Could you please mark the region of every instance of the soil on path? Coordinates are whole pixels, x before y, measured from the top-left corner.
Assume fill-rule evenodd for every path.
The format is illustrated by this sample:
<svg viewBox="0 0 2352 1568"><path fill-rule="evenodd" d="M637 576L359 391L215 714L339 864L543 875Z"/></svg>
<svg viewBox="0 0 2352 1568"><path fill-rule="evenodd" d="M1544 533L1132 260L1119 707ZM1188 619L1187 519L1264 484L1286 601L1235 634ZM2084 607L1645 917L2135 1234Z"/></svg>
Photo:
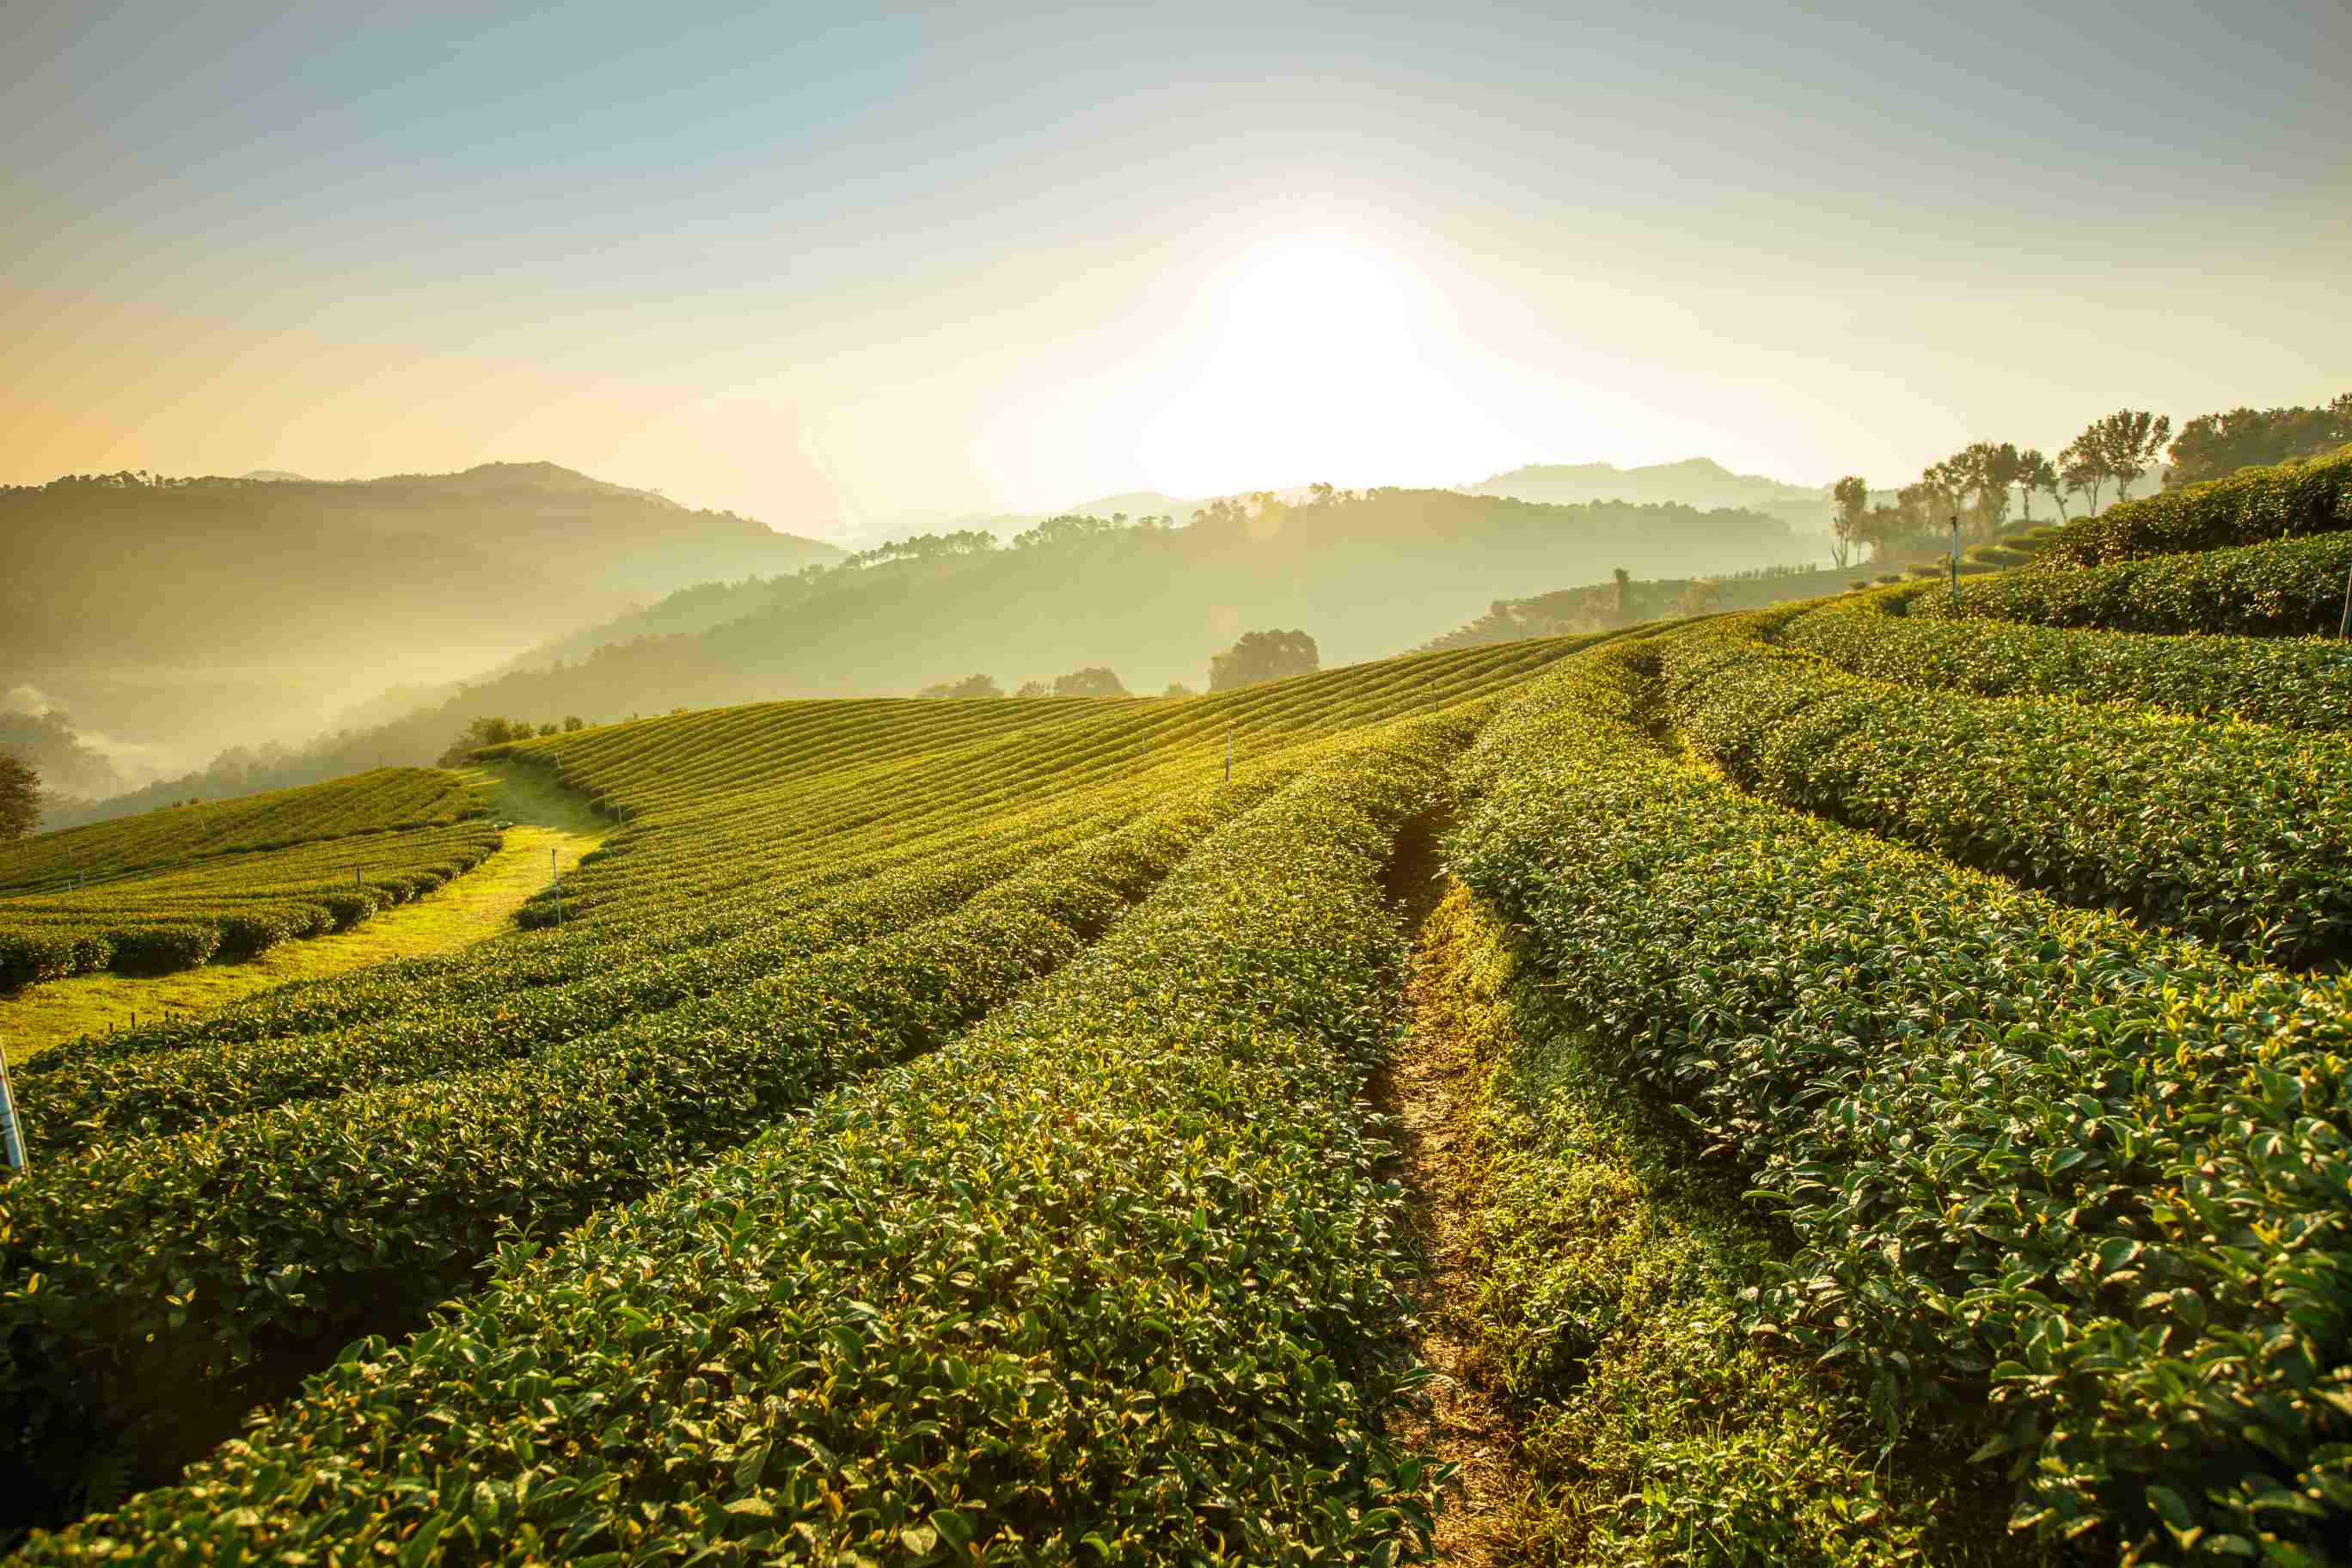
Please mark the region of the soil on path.
<svg viewBox="0 0 2352 1568"><path fill-rule="evenodd" d="M1436 1562L1450 1568L1501 1568L1511 1561L1495 1531L1507 1500L1519 1492L1507 1423L1499 1407L1471 1380L1469 1343L1453 1326L1472 1286L1464 1249L1471 1190L1461 1151L1474 1087L1474 1063L1446 1044L1409 1029L1371 1086L1377 1107L1394 1120L1410 1224L1424 1268L1412 1288L1416 1311L1412 1347L1432 1373L1404 1436L1410 1446L1457 1468L1441 1495L1433 1542ZM1409 932L1416 936L1445 890L1439 837L1450 823L1432 814L1406 825L1386 876L1390 899Z"/></svg>
<svg viewBox="0 0 2352 1568"><path fill-rule="evenodd" d="M492 818L509 822L500 849L470 871L417 901L387 909L348 931L282 943L257 957L149 977L91 973L32 986L0 998L0 1046L13 1063L78 1036L170 1014L201 1013L275 985L331 975L393 960L449 952L513 929L512 916L530 896L547 887L555 866L568 872L613 829L581 796L520 765L484 763L461 771L488 790Z"/></svg>

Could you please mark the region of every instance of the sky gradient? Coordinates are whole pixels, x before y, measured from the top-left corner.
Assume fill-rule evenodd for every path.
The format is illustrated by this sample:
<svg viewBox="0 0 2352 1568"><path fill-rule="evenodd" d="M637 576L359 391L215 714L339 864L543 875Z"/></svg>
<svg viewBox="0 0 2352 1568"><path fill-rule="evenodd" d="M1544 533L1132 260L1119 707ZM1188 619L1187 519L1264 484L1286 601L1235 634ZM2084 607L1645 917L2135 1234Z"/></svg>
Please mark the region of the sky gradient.
<svg viewBox="0 0 2352 1568"><path fill-rule="evenodd" d="M2101 412L2323 402L2352 370L2351 8L2331 0L2280 5L1858 5L1056 7L547 6L0 4L10 42L0 117L12 244L0 322L9 364L0 481L114 469L344 477L542 458L808 533L859 528L905 509L1037 510L1145 486L1191 496L1259 486L1462 483L1528 461L1656 462L1696 455L1807 484L1854 470L1888 484L1975 438L2056 447Z"/></svg>

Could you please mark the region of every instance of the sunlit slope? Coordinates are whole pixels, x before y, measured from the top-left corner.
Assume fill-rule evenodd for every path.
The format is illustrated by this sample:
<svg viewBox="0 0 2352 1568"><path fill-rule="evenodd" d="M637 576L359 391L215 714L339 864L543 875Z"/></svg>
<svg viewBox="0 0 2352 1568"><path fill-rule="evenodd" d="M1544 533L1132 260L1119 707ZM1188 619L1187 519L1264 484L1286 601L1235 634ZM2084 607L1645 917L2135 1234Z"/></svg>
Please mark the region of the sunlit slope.
<svg viewBox="0 0 2352 1568"><path fill-rule="evenodd" d="M359 834L446 825L477 813L480 803L457 774L436 769L395 767L305 787L181 806L29 837L0 847L0 898L46 890L80 879L94 882L122 875L175 868L207 857L279 848Z"/></svg>
<svg viewBox="0 0 2352 1568"><path fill-rule="evenodd" d="M414 898L471 868L497 848L500 839L475 791L453 773L392 768L312 786L208 805L192 805L27 839L0 851L0 984L19 985L110 968L129 973L155 973L199 965L216 954L247 958L289 938L349 928L383 907Z"/></svg>
<svg viewBox="0 0 2352 1568"><path fill-rule="evenodd" d="M1753 1560L1806 1546L1833 1561L1993 1561L2030 1539L2064 1562L2336 1561L2352 1518L2344 1446L2352 1436L2352 758L2341 735L2342 652L2307 640L2159 637L1923 618L1942 595L1899 591L1672 629L1568 660L1485 733L1461 775L1472 799L1453 866L1475 900L1444 912L1440 972L1477 995L1423 1003L1496 1078L1473 1134L1494 1150L1479 1207L1474 1335L1528 1423L1523 1461L1559 1496L1515 1521L1527 1541L1576 1563L1644 1560L1693 1528L1721 1531ZM2244 550L2163 557L2163 574L2107 578L2108 621L2145 626L2173 614L2159 587L2202 573L2213 617L2233 624L2268 584L2213 566ZM1964 587L1964 595L2137 571L2138 566L2035 567ZM1671 1110L1663 1131L1626 1106L1635 1085ZM1666 1495L1640 1490L1663 1468L1706 1483Z"/></svg>
<svg viewBox="0 0 2352 1568"><path fill-rule="evenodd" d="M36 1156L32 1173L5 1190L10 1270L0 1307L27 1445L16 1463L33 1517L63 1517L84 1494L88 1455L125 1452L154 1480L232 1430L242 1409L362 1332L406 1333L433 1301L471 1284L513 1227L551 1236L723 1152L835 1088L950 1038L1090 945L1198 847L1396 720L1500 693L1578 646L1566 640L1386 661L1208 699L1116 701L788 703L656 720L517 748L626 811L625 826L566 886L562 928L525 931L452 955L282 989L197 1020L66 1045L31 1065L18 1083Z"/></svg>
<svg viewBox="0 0 2352 1568"><path fill-rule="evenodd" d="M614 825L569 792L530 769L481 764L465 769L465 777L485 789L490 819L498 828L499 848L465 875L438 888L432 896L383 910L364 922L320 940L281 942L262 952L163 973L88 973L0 993L0 1044L12 1064L82 1036L136 1027L141 1020L206 1012L271 988L412 958L451 952L512 931L515 914L529 898L546 889L552 868L567 872L605 838Z"/></svg>

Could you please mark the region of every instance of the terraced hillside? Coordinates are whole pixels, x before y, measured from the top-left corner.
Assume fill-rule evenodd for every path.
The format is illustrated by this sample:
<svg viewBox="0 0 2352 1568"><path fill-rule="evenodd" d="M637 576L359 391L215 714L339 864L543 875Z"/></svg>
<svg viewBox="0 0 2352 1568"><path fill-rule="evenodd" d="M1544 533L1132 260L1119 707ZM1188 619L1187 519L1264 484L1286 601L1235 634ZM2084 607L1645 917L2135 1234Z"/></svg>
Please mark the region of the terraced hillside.
<svg viewBox="0 0 2352 1568"><path fill-rule="evenodd" d="M247 1406L322 1368L357 1334L409 1332L436 1300L478 1281L518 1234L551 1238L602 1211L657 1194L784 1118L824 1114L828 1100L1022 1002L1217 836L1319 784L1402 718L1487 701L1575 646L1556 642L1395 660L1207 699L1141 701L782 703L646 721L517 748L626 814L624 826L564 889L563 921L464 952L264 994L205 1017L58 1047L19 1077L33 1168L5 1189L5 1381L20 1419L11 1493L68 1512L118 1472L158 1479L230 1432ZM1339 820L1297 829L1319 844Z"/></svg>
<svg viewBox="0 0 2352 1568"><path fill-rule="evenodd" d="M410 900L469 869L498 847L499 838L474 790L455 773L435 769L384 769L317 785L209 804L193 804L80 828L37 836L0 847L0 985L19 985L104 969L149 973L199 965L215 954L250 956L290 938L347 929L387 905Z"/></svg>
<svg viewBox="0 0 2352 1568"><path fill-rule="evenodd" d="M1598 637L1513 643L1370 664L1201 700L772 703L648 721L507 748L612 813L616 831L517 931L457 954L268 993L202 1018L58 1048L22 1076L34 1163L0 1190L0 1377L14 1415L7 1492L36 1524L20 1562L910 1562L2221 1563L2343 1561L2352 1540L2352 852L2338 668L2322 645L1932 618L1905 589ZM2047 553L2017 578L2113 570Z"/></svg>

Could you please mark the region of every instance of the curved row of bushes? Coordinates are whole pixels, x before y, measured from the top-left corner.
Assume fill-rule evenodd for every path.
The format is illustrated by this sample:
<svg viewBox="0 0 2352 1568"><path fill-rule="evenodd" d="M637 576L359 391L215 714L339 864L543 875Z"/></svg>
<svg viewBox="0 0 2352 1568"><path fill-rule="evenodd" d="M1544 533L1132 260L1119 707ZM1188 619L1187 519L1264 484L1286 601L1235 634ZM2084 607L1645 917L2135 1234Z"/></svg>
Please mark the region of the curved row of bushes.
<svg viewBox="0 0 2352 1568"><path fill-rule="evenodd" d="M384 909L418 899L474 868L501 847L502 836L486 829L457 844L436 842L428 851L448 858L378 873L363 881L304 888L277 884L274 871L239 868L243 878L224 881L216 897L142 899L139 885L106 884L100 894L82 894L76 903L0 901L0 987L16 987L109 970L126 974L153 974L197 967L215 959L248 959L289 941L349 930ZM120 912L102 912L99 906L109 896L121 897L125 906ZM258 884L270 889L257 900L240 896L239 889Z"/></svg>
<svg viewBox="0 0 2352 1568"><path fill-rule="evenodd" d="M965 909L872 943L805 958L759 982L564 1044L513 1064L236 1118L181 1136L123 1139L33 1168L0 1190L0 1386L16 1417L10 1433L18 1490L53 1497L68 1482L52 1467L115 1440L135 1444L143 1473L158 1477L228 1434L227 1416L266 1391L272 1369L309 1371L357 1332L405 1329L516 1231L551 1235L751 1135L827 1085L937 1042L1079 949L1081 933L1147 888L1243 802L1219 792L1170 807L998 886Z"/></svg>
<svg viewBox="0 0 2352 1568"><path fill-rule="evenodd" d="M1972 580L1963 585L1958 616L2068 627L2169 635L2267 637L2333 636L2339 630L2352 569L2352 534L2340 533L2200 553L2155 557L2065 572L2023 571ZM1945 598L1928 593L1911 603L1914 617L1952 618L1954 613Z"/></svg>
<svg viewBox="0 0 2352 1568"><path fill-rule="evenodd" d="M2253 961L2307 966L2352 957L2352 746L2339 737L2031 698L1994 700L1911 689L1848 675L1816 656L1753 641L1753 622L1724 622L1660 641L1664 700L1686 741L1738 783L1784 802L2044 889L2070 903L2127 912L2216 942Z"/></svg>
<svg viewBox="0 0 2352 1568"><path fill-rule="evenodd" d="M51 1158L126 1136L168 1136L241 1113L499 1065L621 1027L642 1028L677 1009L751 985L814 953L872 941L947 913L971 897L1134 818L1149 803L1129 799L1119 812L1097 811L1054 834L1004 838L975 831L969 851L935 865L860 882L838 900L785 915L743 938L641 959L615 942L600 972L567 983L421 1007L331 1032L100 1056L83 1054L26 1075L18 1096L27 1146L37 1157Z"/></svg>
<svg viewBox="0 0 2352 1568"><path fill-rule="evenodd" d="M1947 1424L1896 1420L1872 1378L1751 1332L1747 1300L1786 1253L1772 1224L1742 1203L1740 1173L1702 1160L1671 1107L1627 1088L1512 942L1507 922L1456 882L1424 925L1412 984L1414 1034L1458 1089L1460 1111L1447 1128L1445 1205L1462 1216L1444 1240L1459 1285L1443 1312L1470 1349L1466 1375L1510 1410L1511 1456L1527 1484L1506 1489L1492 1518L1496 1561L1661 1568L1689 1563L1693 1540L1710 1542L1706 1563L1795 1563L1859 1568L1992 1560L2000 1552L2009 1504L1969 1471Z"/></svg>
<svg viewBox="0 0 2352 1568"><path fill-rule="evenodd" d="M0 897L184 867L225 856L255 854L367 836L444 827L484 814L478 793L457 775L436 768L383 768L310 785L154 810L0 844Z"/></svg>
<svg viewBox="0 0 2352 1568"><path fill-rule="evenodd" d="M1979 1462L2004 1467L2019 1499L2013 1526L2108 1561L2315 1563L2334 1559L2352 1519L2352 988L2263 971L1742 794L1712 770L1667 758L1611 710L1640 706L1641 670L1619 654L1564 672L1598 693L1523 730L1509 752L1485 760L1492 785L1448 847L1456 874L1521 926L1555 993L1590 1028L1606 1063L1680 1105L1702 1143L1742 1170L1795 1237L1796 1252L1747 1307L1747 1329L1979 1425Z"/></svg>
<svg viewBox="0 0 2352 1568"><path fill-rule="evenodd" d="M946 1050L834 1092L763 1139L625 1209L609 1210L541 1256L509 1255L496 1280L408 1343L361 1345L184 1479L24 1549L25 1562L415 1558L677 1561L1396 1562L1426 1547L1434 1468L1396 1453L1382 1421L1406 1374L1390 1338L1402 1306L1397 1193L1358 1100L1381 1040L1399 936L1379 880L1397 826L1429 803L1468 725L1424 720L1310 775L1211 840L1098 945Z"/></svg>
<svg viewBox="0 0 2352 1568"><path fill-rule="evenodd" d="M2054 696L2086 701L2126 701L2188 716L2229 717L2293 728L2332 730L2352 727L2352 647L2314 640L2202 636L2191 637L1955 621L1919 615L1920 595L1908 590L1835 603L1786 618L1770 634L1782 644L1821 655L1852 674L1907 686L1986 697Z"/></svg>
<svg viewBox="0 0 2352 1568"><path fill-rule="evenodd" d="M2037 565L2042 571L2105 565L2137 557L2219 550L2258 542L2352 530L2352 449L2304 462L2244 468L2231 475L2118 504L2095 516L2065 525L2052 537Z"/></svg>

